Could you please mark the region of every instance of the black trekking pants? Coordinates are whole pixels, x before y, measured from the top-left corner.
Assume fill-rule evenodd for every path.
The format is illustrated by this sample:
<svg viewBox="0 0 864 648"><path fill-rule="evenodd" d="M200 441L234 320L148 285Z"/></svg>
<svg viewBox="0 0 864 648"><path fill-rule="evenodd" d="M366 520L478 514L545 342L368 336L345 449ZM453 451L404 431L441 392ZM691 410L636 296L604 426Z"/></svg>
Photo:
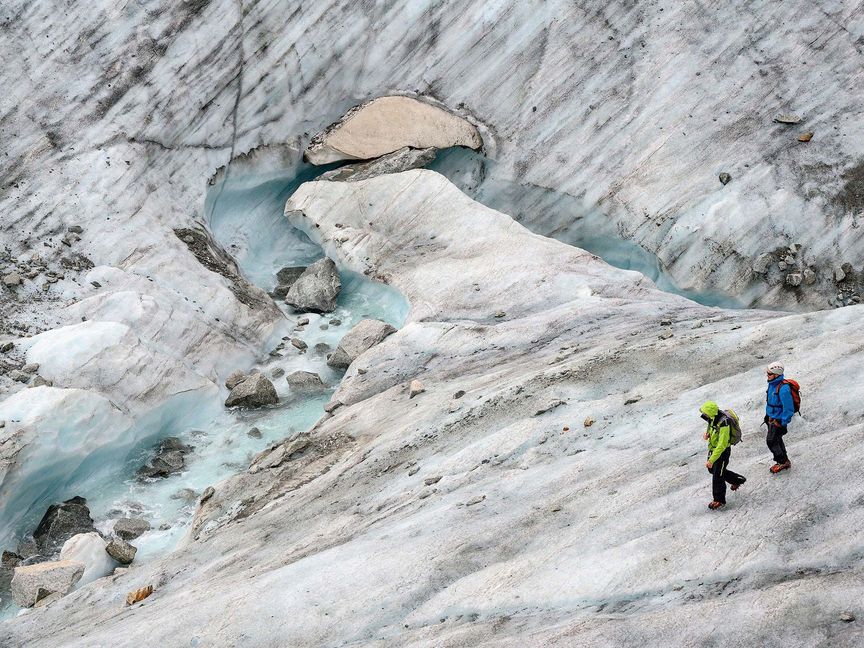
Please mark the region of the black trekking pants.
<svg viewBox="0 0 864 648"><path fill-rule="evenodd" d="M787 427L769 422L766 440L766 444L773 454L773 458L776 463L784 463L788 461L788 457L783 439L783 435L787 433Z"/></svg>
<svg viewBox="0 0 864 648"><path fill-rule="evenodd" d="M712 480L713 500L717 502L725 503L726 499L726 483L737 485L742 484L746 482L746 478L739 474L728 470L728 464L731 453L731 447L726 449L714 463L709 471L712 475Z"/></svg>

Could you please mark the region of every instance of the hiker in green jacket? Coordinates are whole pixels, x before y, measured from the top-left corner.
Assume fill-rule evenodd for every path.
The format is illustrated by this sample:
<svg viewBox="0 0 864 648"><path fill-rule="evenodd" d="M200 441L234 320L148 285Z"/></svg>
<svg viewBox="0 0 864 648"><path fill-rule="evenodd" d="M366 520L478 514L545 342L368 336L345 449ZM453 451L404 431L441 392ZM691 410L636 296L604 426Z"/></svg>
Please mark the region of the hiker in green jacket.
<svg viewBox="0 0 864 648"><path fill-rule="evenodd" d="M732 491L736 490L747 481L743 476L727 469L731 453L733 426L739 430L732 420L730 415L720 410L716 402L708 401L700 408L701 418L707 422L708 426L703 436L708 442L709 453L706 467L713 477L712 481L713 499L707 508L715 510L725 506L726 483L730 483Z"/></svg>

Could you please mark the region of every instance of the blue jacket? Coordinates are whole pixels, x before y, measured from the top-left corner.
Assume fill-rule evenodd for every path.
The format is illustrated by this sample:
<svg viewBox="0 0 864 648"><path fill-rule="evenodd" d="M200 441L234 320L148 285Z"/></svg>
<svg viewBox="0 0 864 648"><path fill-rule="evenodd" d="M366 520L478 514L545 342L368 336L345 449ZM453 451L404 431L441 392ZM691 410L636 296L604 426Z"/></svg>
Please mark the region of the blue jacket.
<svg viewBox="0 0 864 648"><path fill-rule="evenodd" d="M788 425L794 414L794 403L789 385L781 385L778 395L777 387L785 378L781 375L769 382L768 381L766 407L766 413L769 418L777 420L784 426Z"/></svg>

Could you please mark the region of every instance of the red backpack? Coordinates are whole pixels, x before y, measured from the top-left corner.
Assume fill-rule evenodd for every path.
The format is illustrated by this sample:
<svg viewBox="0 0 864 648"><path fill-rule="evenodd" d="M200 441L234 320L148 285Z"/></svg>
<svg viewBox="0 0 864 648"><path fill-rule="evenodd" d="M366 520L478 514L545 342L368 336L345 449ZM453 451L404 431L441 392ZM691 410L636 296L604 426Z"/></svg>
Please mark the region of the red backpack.
<svg viewBox="0 0 864 648"><path fill-rule="evenodd" d="M800 414L800 405L801 401L800 392L800 386L797 381L789 379L785 379L779 383L776 388L776 393L779 398L779 392L782 385L789 385L794 407L794 412Z"/></svg>

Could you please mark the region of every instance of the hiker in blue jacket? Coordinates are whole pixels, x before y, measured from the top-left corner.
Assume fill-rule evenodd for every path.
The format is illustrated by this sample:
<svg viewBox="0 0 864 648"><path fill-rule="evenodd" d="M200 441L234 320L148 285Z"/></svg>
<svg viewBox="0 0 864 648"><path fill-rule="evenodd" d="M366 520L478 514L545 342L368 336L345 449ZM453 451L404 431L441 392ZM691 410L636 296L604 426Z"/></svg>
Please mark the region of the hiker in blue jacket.
<svg viewBox="0 0 864 648"><path fill-rule="evenodd" d="M795 413L795 409L791 386L784 378L784 366L779 362L773 362L767 368L767 377L768 383L767 390L765 422L768 427L766 443L772 453L775 464L769 469L772 473L776 474L791 467L791 463L788 457L783 439L787 431L787 426Z"/></svg>

